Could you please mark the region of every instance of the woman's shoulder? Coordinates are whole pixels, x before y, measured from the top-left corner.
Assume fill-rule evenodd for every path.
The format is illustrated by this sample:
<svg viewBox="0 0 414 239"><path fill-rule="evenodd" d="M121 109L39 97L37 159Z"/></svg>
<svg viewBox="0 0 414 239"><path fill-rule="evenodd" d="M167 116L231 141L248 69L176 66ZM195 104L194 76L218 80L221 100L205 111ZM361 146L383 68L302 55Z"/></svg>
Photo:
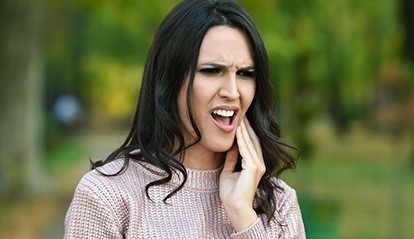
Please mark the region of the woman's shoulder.
<svg viewBox="0 0 414 239"><path fill-rule="evenodd" d="M275 190L276 198L276 209L275 222L280 230L281 231L277 233L283 238L306 238L304 226L302 216L295 189L290 186L285 182L283 180L274 178L276 184L281 190Z"/></svg>
<svg viewBox="0 0 414 239"><path fill-rule="evenodd" d="M276 178L271 179L274 181L279 188L275 191L276 200L277 204L277 209L279 210L287 205L297 204L297 197L296 190L290 186L284 181L282 179Z"/></svg>
<svg viewBox="0 0 414 239"><path fill-rule="evenodd" d="M78 190L88 191L95 194L99 194L119 192L122 191L127 192L134 189L139 188L139 185L146 185L144 176L142 172L142 167L136 162L130 159L127 165L125 159L117 159L104 165L94 169L85 174L81 179L77 187L77 191Z"/></svg>
<svg viewBox="0 0 414 239"><path fill-rule="evenodd" d="M143 180L143 175L139 171L139 165L131 160L128 166L123 171L125 160L118 159L90 171L83 176L77 186L66 217L66 223L68 232L77 233L79 228L85 228L81 230L90 231L102 227L109 228L115 232L120 231L124 231L131 212L131 208L137 208L138 202L141 202L145 194L143 192L145 188Z"/></svg>
<svg viewBox="0 0 414 239"><path fill-rule="evenodd" d="M125 160L120 158L95 168L88 172L81 178L80 183L86 183L90 181L102 181L100 180L111 182L111 177L115 176L116 175L121 175L123 174L118 173L123 171L125 172L129 171L128 169L124 170L123 169L124 164Z"/></svg>

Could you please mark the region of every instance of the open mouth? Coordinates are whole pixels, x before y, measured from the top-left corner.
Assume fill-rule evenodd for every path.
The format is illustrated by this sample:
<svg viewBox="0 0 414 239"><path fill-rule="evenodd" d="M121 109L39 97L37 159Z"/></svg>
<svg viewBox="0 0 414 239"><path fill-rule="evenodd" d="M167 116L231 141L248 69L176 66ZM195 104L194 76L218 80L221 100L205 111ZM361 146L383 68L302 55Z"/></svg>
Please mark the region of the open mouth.
<svg viewBox="0 0 414 239"><path fill-rule="evenodd" d="M218 123L221 125L226 126L231 126L236 115L236 112L233 110L229 110L217 109L219 110L214 110L211 114L212 118Z"/></svg>

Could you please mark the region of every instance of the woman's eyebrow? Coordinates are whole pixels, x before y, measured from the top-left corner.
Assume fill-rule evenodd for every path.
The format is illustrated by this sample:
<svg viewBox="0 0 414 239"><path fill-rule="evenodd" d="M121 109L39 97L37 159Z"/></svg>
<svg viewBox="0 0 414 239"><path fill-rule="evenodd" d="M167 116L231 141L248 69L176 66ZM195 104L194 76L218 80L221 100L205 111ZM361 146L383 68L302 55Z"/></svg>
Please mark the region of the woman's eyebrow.
<svg viewBox="0 0 414 239"><path fill-rule="evenodd" d="M212 62L208 62L200 64L200 66L208 66L221 69L226 68L226 65L221 64ZM245 66L247 67L243 67L238 70L242 70L249 71L254 71L255 69L255 67L253 66Z"/></svg>
<svg viewBox="0 0 414 239"><path fill-rule="evenodd" d="M244 67L239 70L250 71L255 71L255 67L253 66L246 66L248 67Z"/></svg>
<svg viewBox="0 0 414 239"><path fill-rule="evenodd" d="M201 64L201 66L208 66L216 68L220 68L221 69L226 67L225 65L217 63L212 62L209 62Z"/></svg>

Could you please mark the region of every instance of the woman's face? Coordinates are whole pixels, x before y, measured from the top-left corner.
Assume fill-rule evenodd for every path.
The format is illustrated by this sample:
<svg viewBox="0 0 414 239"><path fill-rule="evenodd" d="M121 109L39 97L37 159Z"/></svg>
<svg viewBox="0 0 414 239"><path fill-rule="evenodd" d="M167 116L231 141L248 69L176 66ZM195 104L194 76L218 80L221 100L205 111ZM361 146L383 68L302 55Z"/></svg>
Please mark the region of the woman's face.
<svg viewBox="0 0 414 239"><path fill-rule="evenodd" d="M229 150L235 139L236 129L244 116L254 97L256 85L255 76L255 68L249 41L244 33L238 29L225 26L215 26L208 30L201 45L197 64L197 68L192 88L191 101L191 105L193 114L196 124L201 132L202 138L200 142L190 148L192 152L195 150L201 153L221 153ZM195 140L195 134L190 122L187 108L186 95L188 80L187 79L178 96L178 101L179 113L184 126L183 132L187 145Z"/></svg>

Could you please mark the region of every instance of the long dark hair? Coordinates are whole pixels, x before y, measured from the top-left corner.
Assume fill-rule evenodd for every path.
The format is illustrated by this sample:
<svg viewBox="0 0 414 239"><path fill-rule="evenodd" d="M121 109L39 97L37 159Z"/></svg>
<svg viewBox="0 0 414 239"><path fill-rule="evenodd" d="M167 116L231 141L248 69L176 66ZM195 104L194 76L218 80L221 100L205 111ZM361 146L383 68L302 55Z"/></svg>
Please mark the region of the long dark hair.
<svg viewBox="0 0 414 239"><path fill-rule="evenodd" d="M202 136L195 122L191 108L191 90L201 43L207 31L213 26L224 25L239 29L245 33L251 44L255 66L256 76L256 91L253 101L246 114L261 143L265 163L266 171L259 184L256 199L257 205L255 209L258 214L266 214L269 221L274 217L276 206L275 190L282 190L271 176L278 177L284 170L295 167L295 157L291 156L286 149L287 145L281 142L280 128L273 118L273 99L268 60L265 48L257 29L248 14L237 2L230 0L186 0L177 5L164 19L157 31L146 62L137 108L131 129L128 136L123 144L103 161L92 163L92 167L95 168L119 158L124 158L124 165L116 175L122 173L128 166L130 160L149 163L165 172L160 179L150 183L145 187L149 199L148 189L153 186L164 184L170 181L174 173L181 174L183 179L182 183L165 197L164 202L182 188L187 178L186 169L177 157L185 153L185 149L199 142ZM187 92L187 106L191 123L197 136L195 142L185 142L182 130L183 126L179 116L177 102L178 94L187 76L189 76L189 84Z"/></svg>

